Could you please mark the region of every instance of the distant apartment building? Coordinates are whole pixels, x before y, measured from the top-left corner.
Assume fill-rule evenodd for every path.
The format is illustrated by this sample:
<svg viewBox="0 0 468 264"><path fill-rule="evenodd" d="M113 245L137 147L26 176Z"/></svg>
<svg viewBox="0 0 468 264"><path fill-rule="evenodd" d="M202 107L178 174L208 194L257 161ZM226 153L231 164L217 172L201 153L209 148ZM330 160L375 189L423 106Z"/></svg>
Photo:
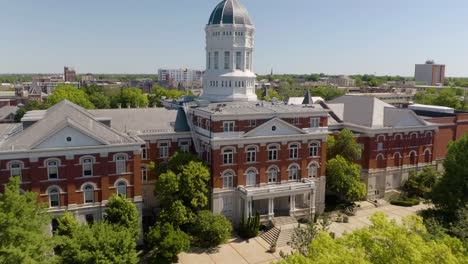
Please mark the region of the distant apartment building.
<svg viewBox="0 0 468 264"><path fill-rule="evenodd" d="M202 85L202 81L203 71L199 70L187 69L158 69L158 80L159 84L171 88L184 88L199 89Z"/></svg>
<svg viewBox="0 0 468 264"><path fill-rule="evenodd" d="M84 82L91 82L96 81L96 78L94 74L88 73L81 76L81 81Z"/></svg>
<svg viewBox="0 0 468 264"><path fill-rule="evenodd" d="M342 75L341 76L333 77L328 79L328 83L331 84L335 85L339 87L352 87L356 86L356 81L348 76Z"/></svg>
<svg viewBox="0 0 468 264"><path fill-rule="evenodd" d="M29 94L40 94L42 93L47 94L51 94L59 84L63 84L72 85L76 86L78 89L81 85L77 82L72 82L64 81L63 79L52 77L34 77L30 87Z"/></svg>
<svg viewBox="0 0 468 264"><path fill-rule="evenodd" d="M416 84L422 84L434 86L443 86L445 82L445 65L441 64L436 64L433 60L429 60L424 64L415 64L415 80Z"/></svg>
<svg viewBox="0 0 468 264"><path fill-rule="evenodd" d="M154 82L152 79L148 78L144 79L137 79L129 80L127 84L128 87L135 87L141 89L143 93L149 93L154 84Z"/></svg>
<svg viewBox="0 0 468 264"><path fill-rule="evenodd" d="M77 81L76 72L74 69L70 68L65 66L64 69L64 78L65 82L75 82Z"/></svg>

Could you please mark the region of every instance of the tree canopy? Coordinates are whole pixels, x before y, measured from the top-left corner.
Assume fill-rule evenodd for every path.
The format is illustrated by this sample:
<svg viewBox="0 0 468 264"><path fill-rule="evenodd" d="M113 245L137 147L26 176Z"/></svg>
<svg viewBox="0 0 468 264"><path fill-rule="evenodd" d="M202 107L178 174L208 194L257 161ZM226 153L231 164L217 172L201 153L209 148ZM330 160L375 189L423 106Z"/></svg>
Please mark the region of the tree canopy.
<svg viewBox="0 0 468 264"><path fill-rule="evenodd" d="M407 264L444 263L466 263L467 256L467 252L460 240L448 236L444 236L437 238L430 236L422 223L422 218L415 215L410 216L404 219L402 225L398 225L394 220L388 220L386 216L381 212L377 212L370 218L371 222L371 226L356 230L351 233L345 233L342 238L334 239L325 232L320 232L310 244L309 253L307 256L296 254L288 257L279 263L283 264L290 263L298 264L315 263L398 263Z"/></svg>
<svg viewBox="0 0 468 264"><path fill-rule="evenodd" d="M182 231L177 227L175 227L169 223L162 224L158 223L150 228L148 233L146 237L146 246L148 249L148 255L147 259L149 263L154 263L169 264L177 262L178 259L178 255L181 251L188 250L190 246L189 236Z"/></svg>
<svg viewBox="0 0 468 264"><path fill-rule="evenodd" d="M444 106L453 108L461 110L466 109L467 106L464 105L461 99L462 96L464 96L464 91L459 88L452 87L448 88L440 89L437 90L433 89L429 89L424 92L418 92L415 97L415 101L416 103L432 105Z"/></svg>
<svg viewBox="0 0 468 264"><path fill-rule="evenodd" d="M58 84L53 93L47 97L47 102L49 106L51 106L62 101L62 100L66 99L70 101L87 109L91 109L96 108L89 99L87 94L81 89L79 89L72 85L66 85Z"/></svg>
<svg viewBox="0 0 468 264"><path fill-rule="evenodd" d="M23 263L50 263L55 261L55 257L50 255L55 245L55 240L49 235L45 233L51 220L51 216L44 211L44 206L37 203L37 194L30 192L21 193L20 184L20 179L17 177L12 177L6 185L3 193L0 193L0 263L10 264Z"/></svg>
<svg viewBox="0 0 468 264"><path fill-rule="evenodd" d="M111 98L111 106L114 108L119 108L119 104L122 108L128 107L126 106L137 107L144 107L149 105L148 97L139 89L137 88L125 88Z"/></svg>
<svg viewBox="0 0 468 264"><path fill-rule="evenodd" d="M355 160L361 156L361 146L357 143L351 130L347 129L344 129L338 133L336 136L330 135L327 142L327 160L334 158L338 155L342 156L346 160L351 162Z"/></svg>
<svg viewBox="0 0 468 264"><path fill-rule="evenodd" d="M430 195L434 204L438 207L452 213L460 208L464 208L468 203L468 138L468 134L465 134L462 138L454 142L449 143L447 155L443 163L445 171L439 182L434 187Z"/></svg>
<svg viewBox="0 0 468 264"><path fill-rule="evenodd" d="M106 206L104 220L111 224L117 225L130 230L133 234L135 239L138 238L140 232L139 217L139 213L136 208L135 204L127 200L125 196L116 195L112 195L108 202Z"/></svg>
<svg viewBox="0 0 468 264"><path fill-rule="evenodd" d="M313 89L311 89L311 95L314 96L322 97L324 100L328 101L341 96L345 94L346 92L345 90L341 90L335 87L329 86L320 86Z"/></svg>
<svg viewBox="0 0 468 264"><path fill-rule="evenodd" d="M348 200L352 201L359 200L366 195L366 185L360 182L360 170L358 165L346 160L340 155L327 161L327 189L338 194L342 197Z"/></svg>

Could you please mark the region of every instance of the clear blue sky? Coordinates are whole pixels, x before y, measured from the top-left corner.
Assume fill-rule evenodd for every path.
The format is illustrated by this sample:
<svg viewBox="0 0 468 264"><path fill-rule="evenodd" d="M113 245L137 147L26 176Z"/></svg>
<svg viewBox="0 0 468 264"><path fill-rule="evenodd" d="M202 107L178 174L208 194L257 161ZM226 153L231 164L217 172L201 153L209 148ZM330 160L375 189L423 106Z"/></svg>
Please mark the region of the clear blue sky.
<svg viewBox="0 0 468 264"><path fill-rule="evenodd" d="M428 57L446 65L447 76L468 76L468 1L464 0L296 0L241 0L249 11L256 28L256 51L254 61L256 73L267 73L273 66L275 73L318 73L343 74L366 73L413 76L415 63L423 63ZM188 67L204 69L204 27L213 8L220 0L0 0L0 73L33 72L61 72L64 65L74 66L79 73L153 73L162 67Z"/></svg>

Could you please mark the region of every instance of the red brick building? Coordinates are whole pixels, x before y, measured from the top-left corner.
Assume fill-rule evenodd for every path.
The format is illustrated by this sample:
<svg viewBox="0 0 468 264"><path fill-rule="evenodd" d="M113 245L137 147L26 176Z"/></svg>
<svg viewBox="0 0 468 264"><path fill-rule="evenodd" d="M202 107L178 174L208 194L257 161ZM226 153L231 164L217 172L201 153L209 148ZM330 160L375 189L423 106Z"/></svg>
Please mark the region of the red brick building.
<svg viewBox="0 0 468 264"><path fill-rule="evenodd" d="M439 130L438 125L427 122L409 109L399 109L373 97L346 95L327 102L324 106L331 110L329 129L334 132L348 127L355 134L357 142L362 146L362 156L355 161L361 166L361 180L367 184L368 198L382 198L386 193L399 188L408 177L411 170L418 170L426 166L436 166L437 164L434 154L441 151L435 148L435 139Z"/></svg>

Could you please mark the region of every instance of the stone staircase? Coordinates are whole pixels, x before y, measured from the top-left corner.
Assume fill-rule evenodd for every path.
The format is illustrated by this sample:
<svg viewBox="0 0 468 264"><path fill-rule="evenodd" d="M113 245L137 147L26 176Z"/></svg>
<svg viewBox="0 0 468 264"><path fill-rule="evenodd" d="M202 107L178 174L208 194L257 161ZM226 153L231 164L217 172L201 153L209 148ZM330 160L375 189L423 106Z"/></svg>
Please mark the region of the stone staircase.
<svg viewBox="0 0 468 264"><path fill-rule="evenodd" d="M285 216L283 217L276 217L272 220L273 228L262 234L260 237L266 241L270 245L276 244L277 247L287 246L291 239L293 232L294 234L294 229L298 224L297 220L293 217L289 216Z"/></svg>
<svg viewBox="0 0 468 264"><path fill-rule="evenodd" d="M261 235L260 237L264 240L270 245L271 245L277 242L279 236L281 231L280 230L279 228L275 227L274 227L269 230Z"/></svg>

